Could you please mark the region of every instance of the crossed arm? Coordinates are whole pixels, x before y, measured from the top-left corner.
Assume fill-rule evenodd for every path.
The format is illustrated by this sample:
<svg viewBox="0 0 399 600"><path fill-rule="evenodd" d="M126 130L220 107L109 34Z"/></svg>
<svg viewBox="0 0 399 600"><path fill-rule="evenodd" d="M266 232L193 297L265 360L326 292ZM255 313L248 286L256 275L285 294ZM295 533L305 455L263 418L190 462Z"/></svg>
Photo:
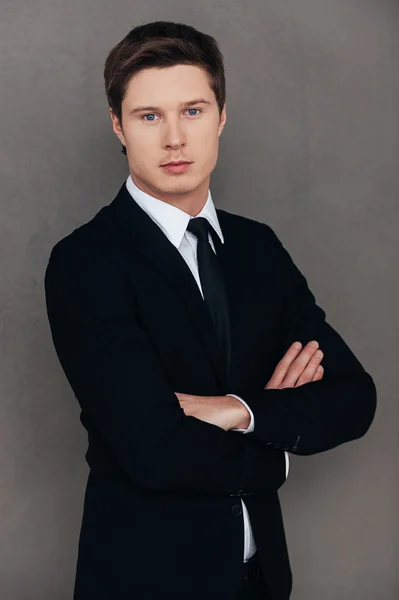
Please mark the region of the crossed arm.
<svg viewBox="0 0 399 600"><path fill-rule="evenodd" d="M374 418L377 400L376 388L371 375L367 373L352 351L340 335L326 320L325 312L318 306L305 278L296 266L286 250L271 228L265 225L276 266L276 275L279 279L284 315L282 326L283 348L287 348L296 340L304 345L313 340L317 340L324 354L323 361L324 371L322 379L297 387L287 387L283 389L266 389L257 393L244 390L233 390L247 402L255 416L255 430L246 436L256 441L269 444L276 448L281 447L299 455L307 455L322 452L361 437L367 432Z"/></svg>
<svg viewBox="0 0 399 600"><path fill-rule="evenodd" d="M247 403L235 394L228 394L224 396L201 396L175 392L178 400L186 415L192 416L225 429L246 433L254 431L254 416ZM313 339L303 350L300 342L293 343L277 366L271 378L264 389L284 389L290 387L298 387L305 384L322 379L324 370L320 363L324 354L318 348L318 342Z"/></svg>
<svg viewBox="0 0 399 600"><path fill-rule="evenodd" d="M253 412L244 400L233 393L225 396L200 396L176 393L177 398L186 415L190 415L228 430L244 433L253 433L255 425ZM298 387L305 384L322 379L324 370L320 363L324 353L319 349L317 341L312 341L302 350L301 342L294 342L283 358L278 364L271 378L264 389L283 389L289 387ZM289 468L289 455L285 450L286 468L286 478L288 478Z"/></svg>
<svg viewBox="0 0 399 600"><path fill-rule="evenodd" d="M373 380L339 334L326 320L325 312L318 306L305 278L296 266L286 250L271 228L264 224L268 252L272 248L274 268L273 275L276 280L272 283L280 289L283 308L282 330L283 348L290 348L277 367L270 382L258 393L244 389L234 390L235 394L244 400L253 413L255 426L253 432L246 434L246 438L274 448L282 448L296 454L307 455L326 451L346 442L362 437L370 427L376 411L376 388ZM308 343L316 340L323 352L323 371L315 378L306 381L306 371L316 373L314 367L316 362ZM248 423L248 412L244 406L239 407L238 399L234 414L226 417L227 427L239 427ZM287 384L280 385L279 378L291 359L292 364L288 372ZM296 340L305 347L296 358L292 345ZM233 425L228 424L233 419Z"/></svg>
<svg viewBox="0 0 399 600"><path fill-rule="evenodd" d="M295 339L304 343L317 339L324 352L324 378L299 387L271 388L256 393L245 390L234 390L250 407L255 417L255 430L245 436L229 430L242 423L243 413L236 414L228 429L185 414L176 395L165 382L162 369L146 333L135 319L124 288L124 274L118 271L113 261L99 251L59 245L53 249L45 274L45 287L47 310L54 345L62 367L83 411L92 434L99 437L127 476L139 486L154 490L174 490L198 494L230 494L238 490L261 494L277 489L285 482L285 456L282 448L301 454L317 453L365 434L373 419L376 403L376 393L373 381L339 335L324 321L325 314L316 304L303 276L298 271L276 237L273 247L278 262L284 306L284 338L287 349ZM141 428L136 425L151 421L151 428Z"/></svg>
<svg viewBox="0 0 399 600"><path fill-rule="evenodd" d="M165 380L162 367L152 346L151 340L134 315L134 310L125 286L125 277L122 266L119 271L113 259L93 249L56 245L53 250L45 273L45 290L47 311L52 337L59 361L80 405L91 440L99 439L112 458L136 486L149 490L218 495L234 494L238 489L257 494L274 492L286 481L284 452L252 444L243 436L185 414L172 390ZM140 427L144 423L151 423L151 427Z"/></svg>

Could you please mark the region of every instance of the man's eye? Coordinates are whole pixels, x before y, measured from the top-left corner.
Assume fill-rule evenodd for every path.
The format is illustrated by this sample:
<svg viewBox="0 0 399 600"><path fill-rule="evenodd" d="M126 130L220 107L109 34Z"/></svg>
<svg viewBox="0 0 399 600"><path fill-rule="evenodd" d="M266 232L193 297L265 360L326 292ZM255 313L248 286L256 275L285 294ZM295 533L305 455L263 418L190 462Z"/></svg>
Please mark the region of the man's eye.
<svg viewBox="0 0 399 600"><path fill-rule="evenodd" d="M149 121L147 121L146 117L151 117L155 116L155 113L145 113L141 118L141 119L146 121L149 122L153 122L155 120L151 118ZM194 111L201 112L201 109L195 108L186 109L189 111ZM193 116L197 116L195 115L190 115Z"/></svg>
<svg viewBox="0 0 399 600"><path fill-rule="evenodd" d="M156 114L154 113L149 113L144 115L143 114L142 119L145 120L145 117L149 116L153 116ZM154 119L149 120L151 121Z"/></svg>

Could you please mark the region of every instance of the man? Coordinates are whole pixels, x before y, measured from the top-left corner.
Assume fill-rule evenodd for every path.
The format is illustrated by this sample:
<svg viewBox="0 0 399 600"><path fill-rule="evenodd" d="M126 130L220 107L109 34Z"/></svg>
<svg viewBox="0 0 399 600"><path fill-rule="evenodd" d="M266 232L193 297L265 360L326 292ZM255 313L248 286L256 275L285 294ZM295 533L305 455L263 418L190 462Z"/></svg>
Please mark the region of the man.
<svg viewBox="0 0 399 600"><path fill-rule="evenodd" d="M74 594L75 600L146 600L172 597L176 600L288 599L293 585L278 495L288 473L288 452L303 456L322 452L366 434L376 409L376 390L372 379L337 332L328 324L304 278L270 226L214 207L209 188L210 176L217 162L219 138L226 122L226 96L222 54L213 38L181 23L157 22L134 28L107 56L104 75L113 128L127 157L130 174L111 203L53 247L45 277L47 310L56 352L82 410L81 420L88 433L87 461L90 468L85 497Z"/></svg>

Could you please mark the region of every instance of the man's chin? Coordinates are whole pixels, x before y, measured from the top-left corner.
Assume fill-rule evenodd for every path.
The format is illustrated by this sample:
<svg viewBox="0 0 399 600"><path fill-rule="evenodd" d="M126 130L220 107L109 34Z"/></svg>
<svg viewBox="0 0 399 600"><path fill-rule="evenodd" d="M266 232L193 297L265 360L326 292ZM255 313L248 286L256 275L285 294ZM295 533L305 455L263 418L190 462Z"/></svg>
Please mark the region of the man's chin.
<svg viewBox="0 0 399 600"><path fill-rule="evenodd" d="M170 182L169 186L163 185L159 190L159 192L166 195L186 195L193 192L196 188L196 186L190 185L186 182L180 181L182 182Z"/></svg>

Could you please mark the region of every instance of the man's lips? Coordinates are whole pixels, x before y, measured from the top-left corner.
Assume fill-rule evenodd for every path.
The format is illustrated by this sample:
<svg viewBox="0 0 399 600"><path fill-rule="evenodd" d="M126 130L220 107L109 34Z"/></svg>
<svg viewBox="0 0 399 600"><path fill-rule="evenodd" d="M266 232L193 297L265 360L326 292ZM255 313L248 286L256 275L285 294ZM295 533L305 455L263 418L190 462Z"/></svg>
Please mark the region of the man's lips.
<svg viewBox="0 0 399 600"><path fill-rule="evenodd" d="M166 172L173 174L180 174L184 173L188 170L192 163L191 162L183 161L179 161L181 162L169 163L161 166Z"/></svg>
<svg viewBox="0 0 399 600"><path fill-rule="evenodd" d="M172 162L166 163L163 165L160 166L175 166L183 164L191 164L191 162L189 161L179 161L177 162Z"/></svg>

